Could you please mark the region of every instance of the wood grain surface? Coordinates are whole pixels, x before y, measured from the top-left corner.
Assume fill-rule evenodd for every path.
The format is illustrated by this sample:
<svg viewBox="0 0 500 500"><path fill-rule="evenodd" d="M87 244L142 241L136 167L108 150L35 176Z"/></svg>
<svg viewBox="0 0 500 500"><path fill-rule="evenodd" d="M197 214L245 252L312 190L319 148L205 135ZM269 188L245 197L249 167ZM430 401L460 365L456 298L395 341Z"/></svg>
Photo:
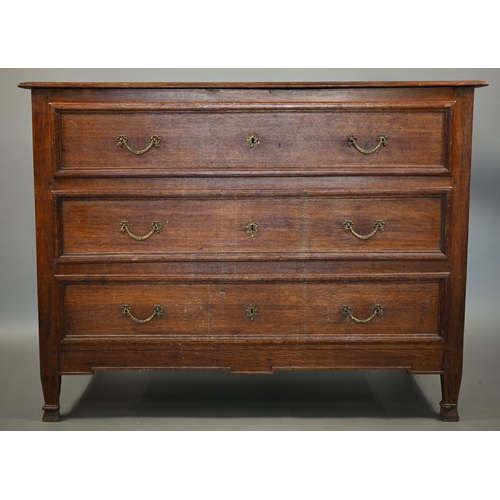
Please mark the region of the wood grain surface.
<svg viewBox="0 0 500 500"><path fill-rule="evenodd" d="M210 111L202 107L168 112L162 107L155 112L140 112L124 109L91 113L80 109L76 112L66 109L60 113L60 170L93 170L97 176L100 170L116 170L117 174L125 170L213 170L217 171L242 170L330 169L335 171L335 166L350 165L362 167L371 166L398 166L402 169L417 165L438 167L444 165L446 113L444 109L408 112L403 110L387 112L384 106L367 111L337 111L323 112L292 107L279 112L273 111L273 107L254 108L252 112L231 112L222 107ZM161 139L161 144L142 155L136 155L121 147L117 147L116 138L120 135L125 135L134 149L140 150L148 146L151 136L158 135ZM347 135L356 135L360 148L371 149L378 144L377 137L382 134L388 137L387 145L371 155L362 154L346 142ZM247 139L253 132L259 139L259 145L252 149L248 146Z"/></svg>
<svg viewBox="0 0 500 500"><path fill-rule="evenodd" d="M127 254L131 257L142 254L160 254L167 258L214 259L214 254L237 255L243 260L253 254L253 259L258 259L260 254L296 254L289 257L298 258L301 253L319 253L323 254L377 252L401 253L436 252L442 255L444 223L443 196L371 197L348 198L344 197L306 196L271 197L259 196L226 196L218 192L219 196L187 198L137 199L120 200L108 199L63 199L62 204L62 254L66 257L73 255L91 255L98 259L109 254ZM138 241L120 230L120 221L128 221L132 234L142 237L148 234L154 221L162 222L161 231L142 241ZM365 236L373 233L375 221L382 220L385 224L383 231L377 231L371 238L364 240L347 231L343 224L347 220L351 220L358 235ZM247 225L252 221L256 223L256 234L248 234Z"/></svg>
<svg viewBox="0 0 500 500"><path fill-rule="evenodd" d="M201 337L279 338L286 342L286 337L313 335L341 335L347 338L351 335L429 335L440 336L439 307L440 288L438 282L370 283L335 282L326 284L312 283L278 283L238 284L234 283L188 284L136 284L132 283L104 284L68 284L65 288L66 336L142 336L155 335L179 337ZM151 316L153 306L157 304L164 308L163 315L140 325L119 311L123 304L131 305L134 316L141 320ZM371 317L375 304L383 304L383 315L365 324L360 324L341 314L341 306L349 305L355 318L364 319ZM253 320L248 317L246 310L252 303L258 311Z"/></svg>

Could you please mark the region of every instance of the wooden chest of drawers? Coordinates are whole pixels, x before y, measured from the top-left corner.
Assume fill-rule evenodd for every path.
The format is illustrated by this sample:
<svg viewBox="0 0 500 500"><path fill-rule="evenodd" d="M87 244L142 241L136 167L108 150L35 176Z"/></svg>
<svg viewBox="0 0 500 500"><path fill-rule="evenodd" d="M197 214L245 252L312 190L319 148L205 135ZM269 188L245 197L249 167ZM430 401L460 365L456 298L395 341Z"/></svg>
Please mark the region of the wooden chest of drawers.
<svg viewBox="0 0 500 500"><path fill-rule="evenodd" d="M455 422L462 369L473 92L486 82L461 82L209 84L25 83L19 86L32 89L41 375L45 421L58 421L61 376L110 369L222 369L234 373L260 374L281 370L352 369L402 369L414 373L440 374L442 386L441 419Z"/></svg>

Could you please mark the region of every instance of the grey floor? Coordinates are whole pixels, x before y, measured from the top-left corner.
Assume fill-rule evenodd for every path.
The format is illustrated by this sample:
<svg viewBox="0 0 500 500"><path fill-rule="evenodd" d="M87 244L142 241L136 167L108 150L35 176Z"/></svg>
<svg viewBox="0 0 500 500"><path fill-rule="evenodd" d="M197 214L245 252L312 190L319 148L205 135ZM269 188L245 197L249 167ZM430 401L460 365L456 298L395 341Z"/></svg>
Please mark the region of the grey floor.
<svg viewBox="0 0 500 500"><path fill-rule="evenodd" d="M0 430L287 430L428 430L500 430L500 364L498 360L500 341L496 328L488 328L483 315L470 315L467 323L464 373L459 406L461 421L457 423L443 423L438 418L438 404L440 400L439 375L409 375L405 372L383 371L278 372L271 376L230 376L226 372L164 371L99 372L92 376L64 376L61 394L61 423L43 423L41 407L43 403L38 373L37 331L4 333L0 356Z"/></svg>

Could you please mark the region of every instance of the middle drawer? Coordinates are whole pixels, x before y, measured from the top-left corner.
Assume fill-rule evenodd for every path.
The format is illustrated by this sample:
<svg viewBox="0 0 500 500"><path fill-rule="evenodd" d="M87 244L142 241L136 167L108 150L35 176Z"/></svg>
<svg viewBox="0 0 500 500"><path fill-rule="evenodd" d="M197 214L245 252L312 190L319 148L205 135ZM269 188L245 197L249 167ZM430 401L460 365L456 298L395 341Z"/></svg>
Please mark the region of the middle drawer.
<svg viewBox="0 0 500 500"><path fill-rule="evenodd" d="M263 257L281 259L327 255L385 253L395 257L398 253L420 258L424 252L427 258L442 258L446 253L446 192L432 193L404 196L371 196L349 197L295 195L287 197L259 196L255 197L229 196L198 198L113 199L93 198L64 198L59 205L62 231L59 255L66 259L100 259L115 255L119 258L136 260L142 256L179 260L242 259Z"/></svg>

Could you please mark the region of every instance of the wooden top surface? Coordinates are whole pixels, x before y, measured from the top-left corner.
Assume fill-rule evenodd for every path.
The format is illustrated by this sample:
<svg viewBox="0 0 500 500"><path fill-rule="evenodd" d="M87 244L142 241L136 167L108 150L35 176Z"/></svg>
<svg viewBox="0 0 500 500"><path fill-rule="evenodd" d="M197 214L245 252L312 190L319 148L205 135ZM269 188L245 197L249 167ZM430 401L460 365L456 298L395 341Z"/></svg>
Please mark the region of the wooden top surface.
<svg viewBox="0 0 500 500"><path fill-rule="evenodd" d="M305 88L391 88L406 87L456 87L460 86L471 87L478 87L487 86L488 82L477 80L470 81L383 81L333 82L218 82L97 82L25 82L17 85L22 88L95 88L118 89L130 88L140 89L155 88L153 89L174 88L219 88L236 89L251 88L255 89L278 88L300 89Z"/></svg>

